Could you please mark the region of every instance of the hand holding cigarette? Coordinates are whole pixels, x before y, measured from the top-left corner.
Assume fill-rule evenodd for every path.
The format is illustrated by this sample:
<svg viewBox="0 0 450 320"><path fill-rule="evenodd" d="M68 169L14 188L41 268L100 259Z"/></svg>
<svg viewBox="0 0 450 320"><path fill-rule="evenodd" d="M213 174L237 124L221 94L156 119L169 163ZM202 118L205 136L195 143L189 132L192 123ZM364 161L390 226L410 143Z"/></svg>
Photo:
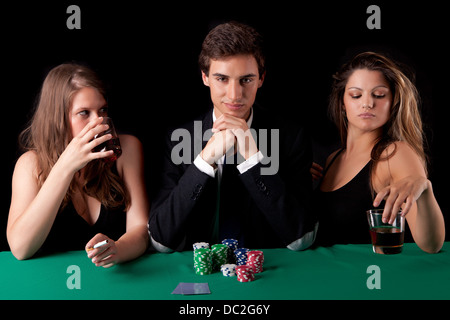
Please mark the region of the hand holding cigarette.
<svg viewBox="0 0 450 320"><path fill-rule="evenodd" d="M92 251L92 250L103 246L107 244L108 244L108 240L104 240L104 241L99 242L95 244L92 248L88 248L87 251Z"/></svg>
<svg viewBox="0 0 450 320"><path fill-rule="evenodd" d="M87 255L92 261L96 266L110 267L118 262L116 258L117 250L116 244L113 240L102 234L97 234L87 243L86 248Z"/></svg>

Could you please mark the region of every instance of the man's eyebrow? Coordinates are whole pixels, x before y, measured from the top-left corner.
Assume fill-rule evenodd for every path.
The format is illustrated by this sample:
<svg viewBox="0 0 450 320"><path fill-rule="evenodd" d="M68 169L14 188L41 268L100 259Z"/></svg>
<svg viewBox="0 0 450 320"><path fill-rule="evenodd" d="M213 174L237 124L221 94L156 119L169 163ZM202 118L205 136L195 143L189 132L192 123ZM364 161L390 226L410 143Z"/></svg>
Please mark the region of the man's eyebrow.
<svg viewBox="0 0 450 320"><path fill-rule="evenodd" d="M242 79L243 78L248 78L255 77L258 75L254 74L250 73L251 74L247 74L239 77ZM224 74L218 73L214 73L213 76L218 77L224 77L229 78L229 76Z"/></svg>
<svg viewBox="0 0 450 320"><path fill-rule="evenodd" d="M214 73L213 76L220 77L229 77L229 76L219 73Z"/></svg>
<svg viewBox="0 0 450 320"><path fill-rule="evenodd" d="M240 77L242 78L249 78L258 76L255 74L250 73L252 74L248 74L246 75Z"/></svg>

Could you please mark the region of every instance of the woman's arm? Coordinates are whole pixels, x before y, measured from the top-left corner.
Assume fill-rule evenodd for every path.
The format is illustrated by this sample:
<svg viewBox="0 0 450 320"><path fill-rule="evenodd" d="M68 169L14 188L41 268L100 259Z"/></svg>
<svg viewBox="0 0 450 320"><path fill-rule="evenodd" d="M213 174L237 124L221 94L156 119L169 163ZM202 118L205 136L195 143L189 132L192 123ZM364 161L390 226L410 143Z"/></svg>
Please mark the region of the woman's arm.
<svg viewBox="0 0 450 320"><path fill-rule="evenodd" d="M48 235L52 226L57 213L73 177L73 175L56 163L40 190L38 186L37 169L37 156L34 152L30 151L20 157L16 164L12 181L12 194L7 229L7 236L10 248L13 254L17 259L21 260L29 258L41 247Z"/></svg>
<svg viewBox="0 0 450 320"><path fill-rule="evenodd" d="M95 135L105 130L104 126L100 125L102 118L98 118L87 125L69 144L53 167L40 189L38 185L38 166L37 153L30 151L25 153L17 161L12 180L12 194L7 229L7 237L11 250L15 257L21 260L29 258L42 246L49 233L62 201L75 174L89 162L93 159L110 156L112 151L93 153L92 149L112 137L106 135L98 139L92 139Z"/></svg>
<svg viewBox="0 0 450 320"><path fill-rule="evenodd" d="M395 153L392 158L377 167L377 171L380 170L385 172L376 172L382 176L391 176L391 183L383 188L378 189L379 191L374 201L374 207L378 206L384 198L386 201L383 217L387 223L393 221L397 212L402 208L403 215L405 215L415 241L418 246L423 250L430 253L438 252L441 248L445 239L445 228L443 215L439 206L434 196L431 183L427 178L424 168L417 154L405 142L397 142Z"/></svg>
<svg viewBox="0 0 450 320"><path fill-rule="evenodd" d="M117 161L117 167L120 175L123 179L131 200L130 206L127 212L127 220L126 233L115 242L111 240L107 246L101 248L88 251L88 256L98 266L110 267L115 264L134 259L140 256L146 251L149 241L147 224L149 213L149 203L145 186L144 167L143 152L142 145L138 139L129 135L121 135L120 138L123 154ZM86 244L86 249L92 248L94 244L108 238L104 235L98 234Z"/></svg>

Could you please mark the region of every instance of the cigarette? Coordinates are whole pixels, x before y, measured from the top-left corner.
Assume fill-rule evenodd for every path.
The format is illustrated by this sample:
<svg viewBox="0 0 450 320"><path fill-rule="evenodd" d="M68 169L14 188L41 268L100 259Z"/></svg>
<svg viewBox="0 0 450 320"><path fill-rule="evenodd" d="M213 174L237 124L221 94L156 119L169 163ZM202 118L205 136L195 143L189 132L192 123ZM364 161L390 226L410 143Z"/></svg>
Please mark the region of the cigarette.
<svg viewBox="0 0 450 320"><path fill-rule="evenodd" d="M105 241L102 241L96 244L91 248L86 249L88 250L88 251L98 248L107 244L108 242L108 240L103 240Z"/></svg>

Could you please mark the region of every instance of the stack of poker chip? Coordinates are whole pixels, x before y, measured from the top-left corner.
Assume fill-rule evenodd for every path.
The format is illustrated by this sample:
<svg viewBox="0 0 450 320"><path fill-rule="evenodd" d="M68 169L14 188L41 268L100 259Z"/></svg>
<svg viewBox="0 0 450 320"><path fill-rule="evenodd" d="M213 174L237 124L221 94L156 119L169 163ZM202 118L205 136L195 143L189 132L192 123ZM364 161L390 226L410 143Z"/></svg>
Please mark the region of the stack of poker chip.
<svg viewBox="0 0 450 320"><path fill-rule="evenodd" d="M236 270L237 280L240 282L249 282L254 281L255 277L254 276L253 268L251 266L245 265L241 265L243 266L236 266Z"/></svg>
<svg viewBox="0 0 450 320"><path fill-rule="evenodd" d="M194 265L195 273L199 275L207 275L212 273L212 253L210 249L206 248L200 248L194 250Z"/></svg>
<svg viewBox="0 0 450 320"><path fill-rule="evenodd" d="M245 248L240 248L235 250L234 249L234 253L236 261L236 265L240 266L241 265L246 265L247 263L247 254L249 251L249 249Z"/></svg>
<svg viewBox="0 0 450 320"><path fill-rule="evenodd" d="M263 267L264 257L263 252L258 250L253 250L255 251L250 251L248 252L247 265L251 267L252 267L254 273L259 273L263 271Z"/></svg>
<svg viewBox="0 0 450 320"><path fill-rule="evenodd" d="M228 254L227 259L229 263L235 263L235 259L234 250L238 249L238 240L232 239L224 239L223 241L222 239L222 244L224 244L228 246Z"/></svg>
<svg viewBox="0 0 450 320"><path fill-rule="evenodd" d="M219 270L221 266L222 265L227 263L228 246L223 244L215 244L211 246L212 263L213 269L214 270Z"/></svg>
<svg viewBox="0 0 450 320"><path fill-rule="evenodd" d="M238 241L233 239L224 239L221 244L217 244L211 245L211 250L208 242L198 242L193 244L194 254L194 267L196 274L203 275L207 275L217 270L219 270L227 277L237 276L237 280L240 282L249 282L255 280L255 274L263 271L264 256L262 251L256 250L251 251L246 248L238 248Z"/></svg>
<svg viewBox="0 0 450 320"><path fill-rule="evenodd" d="M221 271L223 274L223 276L229 277L236 276L236 265L234 264L223 264L221 267Z"/></svg>

